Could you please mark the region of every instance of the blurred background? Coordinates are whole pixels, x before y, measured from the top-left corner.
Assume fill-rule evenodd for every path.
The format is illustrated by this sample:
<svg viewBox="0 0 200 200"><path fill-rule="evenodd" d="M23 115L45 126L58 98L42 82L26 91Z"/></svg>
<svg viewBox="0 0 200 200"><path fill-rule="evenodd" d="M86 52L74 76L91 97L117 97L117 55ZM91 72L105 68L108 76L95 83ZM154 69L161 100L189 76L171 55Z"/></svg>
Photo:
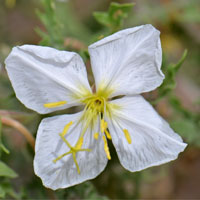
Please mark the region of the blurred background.
<svg viewBox="0 0 200 200"><path fill-rule="evenodd" d="M87 51L87 46L97 40L120 29L150 23L160 31L163 51L163 70L166 76L165 84L155 91L144 95L154 105L157 110L183 138L189 145L185 151L181 153L178 159L162 166L154 167L135 173L131 173L125 170L120 164L112 144L110 146L112 159L107 166L105 171L94 180L67 189L54 192L43 187L39 178L34 175L32 163L34 155L34 151L14 125L2 121L0 141L10 151L9 155L2 149L0 160L11 170L7 175L1 173L2 167L0 162L0 198L25 199L147 199L200 199L200 92L199 88L200 82L200 0L156 0L112 1L119 3L135 3L127 12L121 23L113 28L106 27L94 12L108 12L111 1L93 0L64 0L50 1L30 0L1 0L0 9L0 117L13 120L25 126L35 137L40 120L45 117L25 108L16 98L4 68L4 61L13 46L25 44L38 44L52 46L56 48L76 51L81 54L87 64L89 76L92 83L92 76ZM69 112L75 112L72 108Z"/></svg>

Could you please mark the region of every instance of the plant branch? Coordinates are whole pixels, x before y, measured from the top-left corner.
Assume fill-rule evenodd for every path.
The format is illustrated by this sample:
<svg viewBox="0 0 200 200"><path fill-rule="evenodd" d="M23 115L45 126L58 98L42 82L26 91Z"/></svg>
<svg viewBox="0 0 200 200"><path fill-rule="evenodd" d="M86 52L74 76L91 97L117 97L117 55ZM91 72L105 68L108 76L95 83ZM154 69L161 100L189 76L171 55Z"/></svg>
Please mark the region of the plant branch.
<svg viewBox="0 0 200 200"><path fill-rule="evenodd" d="M20 132L26 139L33 149L35 148L35 140L31 133L30 133L28 129L19 122L9 117L0 117L2 122L2 124L13 127L14 128Z"/></svg>

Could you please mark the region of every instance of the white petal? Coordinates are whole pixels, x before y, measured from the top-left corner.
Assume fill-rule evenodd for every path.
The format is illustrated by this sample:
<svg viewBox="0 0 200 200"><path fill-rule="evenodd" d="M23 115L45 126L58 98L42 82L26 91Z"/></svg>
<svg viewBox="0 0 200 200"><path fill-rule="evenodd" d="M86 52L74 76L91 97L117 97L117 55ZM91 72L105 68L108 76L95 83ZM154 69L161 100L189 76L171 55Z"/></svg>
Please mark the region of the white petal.
<svg viewBox="0 0 200 200"><path fill-rule="evenodd" d="M96 88L107 87L114 91L112 96L123 95L138 94L152 90L159 86L162 83L164 76L160 69L161 67L162 53L159 35L160 35L160 32L150 25L145 25L120 31L93 44L89 47L89 51L91 58L92 69L94 74L96 84Z"/></svg>
<svg viewBox="0 0 200 200"><path fill-rule="evenodd" d="M34 168L35 172L42 180L45 186L54 190L61 188L65 188L74 185L78 184L86 180L92 179L96 177L97 175L103 171L107 163L107 158L104 151L104 146L103 141L99 139L97 140L94 139L94 133L100 132L99 127L99 123L96 124L92 130L88 129L84 136L84 140L82 148L88 148L92 150L91 152L81 151L76 154L77 161L80 169L80 174L78 174L77 169L74 162L71 154L66 156L54 163L53 164L53 160L64 153L68 152L70 150L66 144L64 143L59 134L63 129L65 125L71 121L74 122L70 128L68 133L66 134L66 138L73 147L74 147L83 128L81 123L77 125L77 123L81 116L82 112L81 113L69 115L65 115L54 117L44 119L41 123L38 130L36 142L36 152L34 162Z"/></svg>
<svg viewBox="0 0 200 200"><path fill-rule="evenodd" d="M57 50L49 47L45 47L30 45L26 45L22 46L14 47L12 51L8 57L5 62L7 71L12 84L15 91L18 99L29 108L34 110L40 113L47 113L76 105L80 105L74 97L78 95L78 96L82 96L86 90L89 91L91 90L87 79L87 75L85 67L83 62L81 58L78 54L72 52L62 51ZM66 105L54 108L45 108L43 104L55 102L59 102L60 101L67 101Z"/></svg>
<svg viewBox="0 0 200 200"><path fill-rule="evenodd" d="M108 117L109 128L112 138L113 143L115 147L119 158L122 165L127 169L131 171L138 171L144 169L148 167L159 165L168 162L177 158L178 154L184 150L187 144L183 143L181 137L176 134L169 126L166 121L159 116L149 103L144 100L142 96L137 95L132 97L125 97L111 102L116 104L121 107L112 111L112 118L110 121ZM123 129L128 129L131 139L131 144L128 143L124 135Z"/></svg>

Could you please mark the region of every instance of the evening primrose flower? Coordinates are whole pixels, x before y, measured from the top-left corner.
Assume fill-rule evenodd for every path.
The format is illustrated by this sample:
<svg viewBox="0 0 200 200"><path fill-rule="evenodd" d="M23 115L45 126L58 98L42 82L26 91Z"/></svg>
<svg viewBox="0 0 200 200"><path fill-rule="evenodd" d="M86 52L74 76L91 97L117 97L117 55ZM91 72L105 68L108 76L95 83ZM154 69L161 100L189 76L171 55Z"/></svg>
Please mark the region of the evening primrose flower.
<svg viewBox="0 0 200 200"><path fill-rule="evenodd" d="M177 158L178 154L184 150L186 145L182 140L156 112L153 108L140 94L154 90L161 84L164 78L161 68L162 53L158 31L152 25L145 25L120 31L89 46L92 69L94 75L96 92L92 92L88 82L86 69L80 56L76 53L65 51L59 51L53 48L29 45L14 47L12 51L6 60L6 68L17 97L25 106L42 114L64 109L74 106L84 106L83 110L75 114L67 114L43 119L39 127L36 140L34 167L35 172L42 180L45 186L53 189L64 188L80 183L86 180L94 178L103 171L107 163L111 158L108 144L108 140L112 141L122 165L131 172L137 171L171 161Z"/></svg>

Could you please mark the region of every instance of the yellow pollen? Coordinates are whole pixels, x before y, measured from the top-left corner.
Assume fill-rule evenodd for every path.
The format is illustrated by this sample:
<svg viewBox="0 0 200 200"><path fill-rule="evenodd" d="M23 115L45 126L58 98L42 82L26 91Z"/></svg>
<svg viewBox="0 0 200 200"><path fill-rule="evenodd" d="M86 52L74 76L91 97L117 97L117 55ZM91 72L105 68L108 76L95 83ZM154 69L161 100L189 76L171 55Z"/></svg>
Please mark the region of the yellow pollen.
<svg viewBox="0 0 200 200"><path fill-rule="evenodd" d="M124 134L128 143L131 144L132 142L129 132L127 129L123 129Z"/></svg>
<svg viewBox="0 0 200 200"><path fill-rule="evenodd" d="M62 106L68 102L66 101L61 101L57 102L53 102L44 104L44 107L49 108L53 108L57 107Z"/></svg>
<svg viewBox="0 0 200 200"><path fill-rule="evenodd" d="M103 135L104 146L104 150L107 156L108 160L112 159L111 158L109 149L107 141L105 135Z"/></svg>
<svg viewBox="0 0 200 200"><path fill-rule="evenodd" d="M107 122L105 122L102 118L101 120L101 132L104 133L105 132L107 138L111 140L111 136L108 130L107 131L108 124L107 126Z"/></svg>
<svg viewBox="0 0 200 200"><path fill-rule="evenodd" d="M66 135L70 127L73 123L71 120L67 125L66 124L61 134L63 138L65 135Z"/></svg>
<svg viewBox="0 0 200 200"><path fill-rule="evenodd" d="M111 140L112 139L110 134L108 130L106 128L105 133L107 138Z"/></svg>
<svg viewBox="0 0 200 200"><path fill-rule="evenodd" d="M97 141L98 139L99 133L98 132L94 134L94 137Z"/></svg>
<svg viewBox="0 0 200 200"><path fill-rule="evenodd" d="M77 150L81 149L81 148L83 144L83 137L80 137L75 147Z"/></svg>
<svg viewBox="0 0 200 200"><path fill-rule="evenodd" d="M101 132L104 133L104 132L107 128L107 122L104 121L104 119L101 119Z"/></svg>

